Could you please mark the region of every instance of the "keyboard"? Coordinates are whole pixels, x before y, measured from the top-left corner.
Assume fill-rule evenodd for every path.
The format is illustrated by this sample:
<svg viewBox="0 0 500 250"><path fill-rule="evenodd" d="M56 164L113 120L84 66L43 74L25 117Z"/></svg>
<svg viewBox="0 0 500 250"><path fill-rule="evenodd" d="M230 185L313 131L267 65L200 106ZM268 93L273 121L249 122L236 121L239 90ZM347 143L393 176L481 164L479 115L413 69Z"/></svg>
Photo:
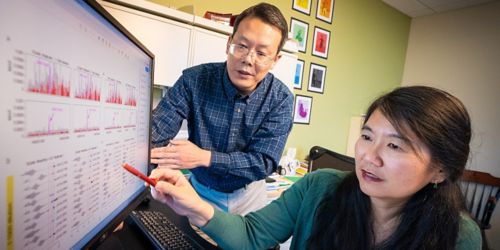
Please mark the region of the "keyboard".
<svg viewBox="0 0 500 250"><path fill-rule="evenodd" d="M132 211L130 217L132 220L139 228L151 241L157 249L173 250L182 249L203 249L201 246L178 228L163 214L157 211Z"/></svg>

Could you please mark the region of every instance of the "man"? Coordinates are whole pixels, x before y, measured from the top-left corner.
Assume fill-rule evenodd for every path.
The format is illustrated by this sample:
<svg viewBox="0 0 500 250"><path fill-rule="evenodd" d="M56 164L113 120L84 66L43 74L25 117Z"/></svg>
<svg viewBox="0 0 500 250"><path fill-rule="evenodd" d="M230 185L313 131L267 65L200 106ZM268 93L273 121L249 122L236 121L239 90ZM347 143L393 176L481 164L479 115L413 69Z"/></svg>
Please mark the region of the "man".
<svg viewBox="0 0 500 250"><path fill-rule="evenodd" d="M151 150L151 162L157 164L159 168L190 169L192 174L190 181L201 196L219 209L233 213L244 214L258 209L266 205L265 177L275 171L292 125L293 95L283 83L268 72L277 63L281 56L279 52L287 38L288 28L286 21L278 8L270 4L262 3L247 9L239 15L235 23L233 33L228 40L226 49L227 59L226 63L212 63L200 65L184 70L182 75L153 112L153 124L152 143L155 148ZM171 140L177 133L184 118L188 123L189 140Z"/></svg>

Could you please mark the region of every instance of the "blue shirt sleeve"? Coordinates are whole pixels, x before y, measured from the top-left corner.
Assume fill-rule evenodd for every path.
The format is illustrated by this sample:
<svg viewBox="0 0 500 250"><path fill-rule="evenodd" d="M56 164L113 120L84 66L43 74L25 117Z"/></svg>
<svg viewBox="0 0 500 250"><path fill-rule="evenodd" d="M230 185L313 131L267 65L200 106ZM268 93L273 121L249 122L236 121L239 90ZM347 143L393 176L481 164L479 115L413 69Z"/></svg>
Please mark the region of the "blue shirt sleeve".
<svg viewBox="0 0 500 250"><path fill-rule="evenodd" d="M177 81L172 88L168 89L166 96L162 98L158 105L154 110L152 114L152 130L151 141L153 147L159 147L166 146L171 139L179 132L183 120L186 119L190 111L190 107L191 97L188 89L184 83L186 77L181 76Z"/></svg>

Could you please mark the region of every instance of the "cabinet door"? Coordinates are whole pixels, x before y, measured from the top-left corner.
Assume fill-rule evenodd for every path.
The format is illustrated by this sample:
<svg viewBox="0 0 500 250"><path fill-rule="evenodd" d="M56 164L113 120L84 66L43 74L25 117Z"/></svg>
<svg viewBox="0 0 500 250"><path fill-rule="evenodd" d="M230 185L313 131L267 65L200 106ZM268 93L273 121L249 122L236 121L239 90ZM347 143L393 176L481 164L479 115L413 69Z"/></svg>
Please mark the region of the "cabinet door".
<svg viewBox="0 0 500 250"><path fill-rule="evenodd" d="M197 27L193 28L192 51L192 66L204 63L215 62L221 62L226 61L227 57L226 52L226 46L228 38L228 35L223 34L204 29Z"/></svg>
<svg viewBox="0 0 500 250"><path fill-rule="evenodd" d="M189 66L189 45L192 26L157 16L120 6L104 5L105 9L111 13L116 19L151 51L155 56L154 84L168 86L172 86L182 73L182 70Z"/></svg>
<svg viewBox="0 0 500 250"><path fill-rule="evenodd" d="M281 52L282 56L278 62L273 68L271 71L274 75L284 83L286 84L289 89L293 92L293 83L297 60L297 55L286 52Z"/></svg>

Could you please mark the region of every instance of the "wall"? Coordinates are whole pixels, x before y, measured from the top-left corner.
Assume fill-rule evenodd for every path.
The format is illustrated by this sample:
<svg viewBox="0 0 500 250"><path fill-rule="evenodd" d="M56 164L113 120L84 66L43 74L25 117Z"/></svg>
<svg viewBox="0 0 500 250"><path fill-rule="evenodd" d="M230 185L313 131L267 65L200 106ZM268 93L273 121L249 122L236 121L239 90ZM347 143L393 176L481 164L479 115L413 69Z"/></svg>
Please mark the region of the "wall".
<svg viewBox="0 0 500 250"><path fill-rule="evenodd" d="M287 147L296 147L298 159L304 159L311 147L315 145L320 145L342 153L346 152L347 141L351 116L357 116L363 113L369 103L378 95L400 85L401 81L410 24L410 18L379 1L367 0L335 0L333 24L326 23L315 18L317 1L312 1L311 16L292 10L292 0L272 3L280 8L289 23L291 16L309 24L309 32L306 53L298 53L299 59L305 60L302 90L295 90L295 94L313 96L313 104L310 125L294 124L292 131L287 143ZM194 5L194 15L202 16L207 10L223 13L238 13L249 6L262 2L258 0L237 1L219 0L213 1L191 0L153 0L153 2L176 8L188 5ZM314 25L331 31L328 61L311 55ZM308 92L307 87L310 62L326 65L327 69L326 82L323 94Z"/></svg>
<svg viewBox="0 0 500 250"><path fill-rule="evenodd" d="M468 168L489 172L500 178L500 134L498 130L500 126L500 117L499 113L500 101L498 95L500 91L500 2L496 1L492 3L451 12L417 18L412 19L405 69L403 80L403 85L422 84L441 88L450 92L462 100L467 108L472 118L473 136L470 159ZM494 249L500 249L500 210L498 206L492 218L492 229L487 231L488 239Z"/></svg>

